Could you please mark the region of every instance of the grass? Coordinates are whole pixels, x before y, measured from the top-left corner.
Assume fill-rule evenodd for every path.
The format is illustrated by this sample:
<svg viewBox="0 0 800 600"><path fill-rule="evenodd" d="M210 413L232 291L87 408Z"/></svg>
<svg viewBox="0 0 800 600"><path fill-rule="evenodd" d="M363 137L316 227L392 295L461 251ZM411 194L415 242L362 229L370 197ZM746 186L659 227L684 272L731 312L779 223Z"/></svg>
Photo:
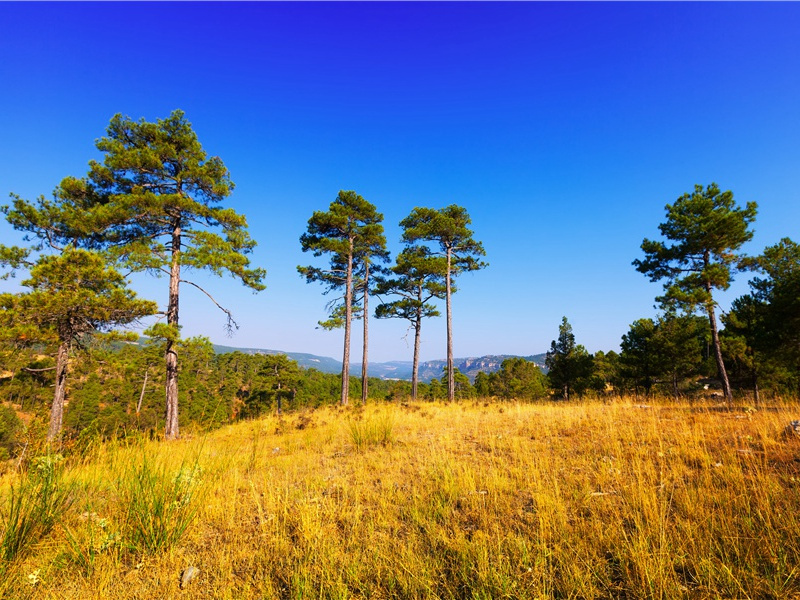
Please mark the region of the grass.
<svg viewBox="0 0 800 600"><path fill-rule="evenodd" d="M477 598L797 598L800 589L800 441L783 433L786 423L798 417L796 406L750 411L711 410L668 404L643 408L628 400L607 404L423 404L369 406L363 410L326 409L240 423L209 434L168 444L146 441L101 444L65 466L75 501L49 533L6 564L6 578L0 578L0 596L16 598ZM200 570L196 579L180 590L181 575L190 565ZM7 499L16 475L0 479L0 499Z"/></svg>

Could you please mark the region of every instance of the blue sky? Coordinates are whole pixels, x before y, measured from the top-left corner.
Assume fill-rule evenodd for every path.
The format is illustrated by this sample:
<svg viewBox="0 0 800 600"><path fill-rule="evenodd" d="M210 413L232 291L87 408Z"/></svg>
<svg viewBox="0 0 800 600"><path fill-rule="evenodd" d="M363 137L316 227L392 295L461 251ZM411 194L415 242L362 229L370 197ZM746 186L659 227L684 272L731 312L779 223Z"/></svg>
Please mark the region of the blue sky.
<svg viewBox="0 0 800 600"><path fill-rule="evenodd" d="M257 246L252 262L267 269L267 291L254 295L232 281L197 276L235 315L242 327L231 339L224 336L224 316L200 294L186 287L180 304L184 335L204 335L219 343L341 356L341 333L317 330L327 298L297 275L295 266L315 260L300 251L299 239L313 210L325 210L340 189L354 189L382 210L391 250L399 250L399 221L416 206L464 205L471 214L476 238L484 242L489 268L461 278L454 302L455 354L534 354L547 350L562 316L568 316L577 337L590 351L615 349L632 320L657 314L652 300L662 290L631 267L644 237L656 237L665 206L697 184L716 182L743 203L754 199L760 205L751 254L787 236L800 239L800 3L9 3L0 5L0 198L13 191L27 198L49 193L65 175L85 175L88 160L100 158L94 146L115 113L154 120L184 109L207 152L222 157L237 185L229 205L246 215ZM403 322L372 321L370 358L375 361L411 359ZM444 357L444 319L423 324L423 360ZM143 296L166 302L166 281L137 278L133 285ZM720 301L723 308L747 289L744 274ZM15 243L19 235L2 222L2 242Z"/></svg>

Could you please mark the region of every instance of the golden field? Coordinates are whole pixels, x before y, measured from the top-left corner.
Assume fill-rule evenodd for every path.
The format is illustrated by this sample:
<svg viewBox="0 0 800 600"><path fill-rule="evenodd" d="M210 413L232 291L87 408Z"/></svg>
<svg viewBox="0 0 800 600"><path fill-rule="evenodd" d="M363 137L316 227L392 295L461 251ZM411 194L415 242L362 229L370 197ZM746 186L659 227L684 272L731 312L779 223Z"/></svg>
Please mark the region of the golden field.
<svg viewBox="0 0 800 600"><path fill-rule="evenodd" d="M62 463L50 457L58 476L53 485L63 502L52 510L53 527L0 566L0 596L10 598L265 598L800 598L800 440L784 432L789 421L800 418L798 406L784 405L752 410L668 404L640 405L630 399L609 403L549 404L486 403L377 405L352 409L328 408L244 422L170 443L130 438L73 448ZM0 481L1 529L8 541L12 485L17 497L31 477L9 469ZM190 568L195 577L182 585L181 577Z"/></svg>

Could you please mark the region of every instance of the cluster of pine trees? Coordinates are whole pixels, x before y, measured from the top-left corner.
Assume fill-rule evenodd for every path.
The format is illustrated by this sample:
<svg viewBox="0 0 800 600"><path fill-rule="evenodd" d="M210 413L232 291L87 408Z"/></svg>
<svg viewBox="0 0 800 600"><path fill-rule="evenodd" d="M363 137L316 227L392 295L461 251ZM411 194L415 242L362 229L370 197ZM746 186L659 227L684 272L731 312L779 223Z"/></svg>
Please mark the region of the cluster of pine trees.
<svg viewBox="0 0 800 600"><path fill-rule="evenodd" d="M653 281L664 281L659 318L636 320L622 338L621 351L590 355L577 341L565 316L546 358L547 373L521 358L507 359L497 373L480 373L473 383L453 366L451 297L457 275L485 267L483 245L474 239L464 207L416 208L401 223L403 248L391 266L380 212L354 191L341 191L326 211L314 212L300 241L302 250L323 261L297 268L301 276L334 292L323 327L344 329L342 375L302 369L283 355L216 354L207 338L181 339L179 323L180 284L196 287L224 314L230 329L238 327L231 311L217 302L211 292L185 276L198 268L231 276L256 292L264 288L265 270L251 267L249 257L254 247L245 218L222 204L235 187L222 160L206 154L181 110L154 123L116 115L97 144L104 161L90 161L87 176L64 178L51 197L28 201L12 194L12 204L0 208L10 224L24 234L27 246L0 246L2 279L24 270L23 293L0 293L0 448L10 449L21 426L14 409L48 415L47 438L54 441L65 429L73 435L128 430L163 431L167 440L179 436L179 423L211 426L264 412L337 402L347 405L350 394L376 398L450 399L493 396L506 399L571 398L589 394L662 393L676 396L718 383L729 403L734 389L782 393L797 391L800 377L800 247L787 237L755 258L743 255L741 246L751 239L756 203L741 207L716 185L700 186L666 207L666 219L659 227L663 241L643 240L644 257L632 264ZM414 332L413 381L383 381L367 377L370 299L379 298L373 314L378 318L405 318ZM447 363L442 378L426 383L417 381L422 320L440 315L433 301L444 300L447 323ZM122 273L142 272L165 278L168 301L164 311L151 301L138 298ZM714 292L728 288L736 272L752 271L751 291L720 316ZM363 320L363 358L361 380L349 376L352 320ZM155 314L160 319L145 331L149 340L143 345L115 330Z"/></svg>
<svg viewBox="0 0 800 600"><path fill-rule="evenodd" d="M3 279L22 269L30 274L21 284L30 291L0 294L0 319L4 385L11 403L21 399L21 391L52 380L53 394L47 438L52 441L61 436L68 389L72 392L67 424L79 428L91 414L106 431L108 423L120 423L120 411L149 427L145 399L148 381L159 379L152 355L163 355L163 386L166 391L164 435L168 439L179 437L179 371L184 381L181 395L185 419L205 421L236 416L239 405L227 396L227 406L208 412L224 382L207 381L193 388L190 372L177 358L185 352L190 362L199 350L180 338L179 313L181 283L197 288L226 315L228 328L238 328L231 311L218 303L210 292L185 276L188 271L203 269L218 275L231 275L256 292L264 289L265 270L250 267L249 255L256 244L249 236L245 217L221 205L235 187L221 158L207 155L183 112L175 111L166 119L151 122L115 115L98 146L104 161L92 161L84 178L67 177L58 185L51 199L26 200L12 194L13 204L0 207L8 222L23 234L28 246L0 246L0 265L4 267ZM352 319L363 319L362 403L370 393L367 374L369 299L374 293L390 300L377 306L376 317L408 319L415 331L414 376L409 395L418 396L417 366L422 319L439 315L430 299L444 299L447 307L448 398L455 399L455 371L453 367L451 301L456 275L485 267L483 246L473 239L468 212L455 204L439 210L418 207L401 223L405 247L391 269L380 212L355 192L342 190L327 212L314 212L301 239L302 250L329 259L329 265L297 267L301 275L342 294L328 305L332 309L323 327L344 327L344 351L339 400L346 405L350 394L349 357ZM134 412L129 402L84 391L84 378L69 384L70 369L74 377L94 359L76 360L75 351L98 345L102 333L106 343L127 341L115 329L158 314L159 322L145 330L155 351L149 352L140 395ZM162 312L154 302L137 298L122 273L142 272L166 278L168 303ZM303 385L284 382L273 395L279 406L288 393L293 403L303 396ZM252 414L261 403L249 397L249 385L240 383L237 395L247 395L241 413ZM108 389L97 368L82 375L97 388ZM271 366L297 380L297 366ZM118 367L111 379L127 369ZM299 379L313 381L314 373ZM46 364L51 353L55 364Z"/></svg>

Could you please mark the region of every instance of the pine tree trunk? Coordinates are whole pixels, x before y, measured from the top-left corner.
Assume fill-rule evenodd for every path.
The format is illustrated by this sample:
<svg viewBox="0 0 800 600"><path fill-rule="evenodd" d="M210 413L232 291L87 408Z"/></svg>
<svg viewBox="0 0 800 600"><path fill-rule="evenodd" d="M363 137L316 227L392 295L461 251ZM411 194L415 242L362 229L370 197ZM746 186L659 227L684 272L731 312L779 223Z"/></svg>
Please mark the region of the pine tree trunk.
<svg viewBox="0 0 800 600"><path fill-rule="evenodd" d="M165 351L166 373L166 413L165 436L167 440L177 439L179 435L178 408L178 369L177 342L171 337L167 340ZM173 224L172 243L172 258L169 285L169 299L167 313L167 323L177 330L179 311L180 254L181 242L181 232L180 219L175 219Z"/></svg>
<svg viewBox="0 0 800 600"><path fill-rule="evenodd" d="M414 341L414 347L412 373L412 400L416 400L418 391L418 380L419 358L421 335L422 312L421 301L422 294L421 289L418 297L420 304L416 312L416 319L414 323L415 334Z"/></svg>
<svg viewBox="0 0 800 600"><path fill-rule="evenodd" d="M453 355L452 326L451 293L451 270L452 250L448 246L447 253L446 290L446 304L447 336L447 368L448 390L448 402L454 402L455 393Z"/></svg>
<svg viewBox="0 0 800 600"><path fill-rule="evenodd" d="M347 260L345 292L345 322L343 358L342 369L341 395L340 402L341 406L347 406L349 401L349 371L350 349L352 297L353 267L353 241L351 238L349 252Z"/></svg>
<svg viewBox="0 0 800 600"><path fill-rule="evenodd" d="M53 401L51 409L50 423L47 438L49 442L56 440L60 435L62 426L66 387L66 379L68 366L69 342L62 342L59 346L57 358L55 388Z"/></svg>
<svg viewBox="0 0 800 600"><path fill-rule="evenodd" d="M732 405L732 395L728 378L721 351L721 347L713 303L710 300L707 306L707 312L711 328L712 338L712 342L716 364L718 369L718 375L722 385L725 398L729 406ZM710 286L707 285L707 290L710 294Z"/></svg>
<svg viewBox="0 0 800 600"><path fill-rule="evenodd" d="M368 307L369 279L369 263L368 260L365 264L364 290L363 295L363 337L362 360L362 371L361 375L362 383L362 390L361 401L362 405L366 405L368 393L368 316L369 318Z"/></svg>

